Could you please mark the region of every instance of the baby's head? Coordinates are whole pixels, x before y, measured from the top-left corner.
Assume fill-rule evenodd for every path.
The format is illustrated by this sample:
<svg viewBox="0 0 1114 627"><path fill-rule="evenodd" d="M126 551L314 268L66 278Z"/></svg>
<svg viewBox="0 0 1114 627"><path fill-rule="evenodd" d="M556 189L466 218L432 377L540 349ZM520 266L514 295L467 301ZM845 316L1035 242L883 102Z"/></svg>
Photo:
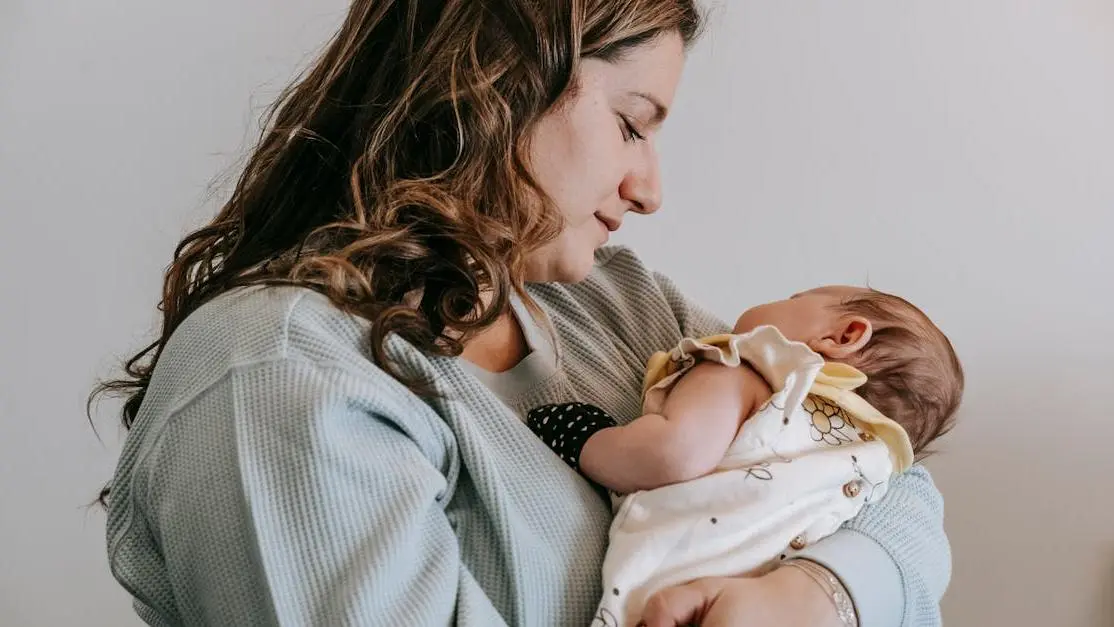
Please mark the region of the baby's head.
<svg viewBox="0 0 1114 627"><path fill-rule="evenodd" d="M916 454L922 453L928 444L952 428L964 387L964 373L950 341L923 312L903 298L866 288L830 285L797 294L786 300L764 304L746 311L735 324L735 333L744 333L762 325L775 325L788 339L802 342L827 359L851 365L866 374L869 381L855 391L880 411L905 427Z"/></svg>

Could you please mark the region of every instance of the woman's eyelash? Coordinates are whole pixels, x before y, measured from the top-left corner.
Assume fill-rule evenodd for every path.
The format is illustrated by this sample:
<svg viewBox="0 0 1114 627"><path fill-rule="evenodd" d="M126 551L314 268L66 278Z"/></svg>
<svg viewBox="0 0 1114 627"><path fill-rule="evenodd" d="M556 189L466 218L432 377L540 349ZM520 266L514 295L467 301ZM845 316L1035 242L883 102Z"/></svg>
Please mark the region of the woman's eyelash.
<svg viewBox="0 0 1114 627"><path fill-rule="evenodd" d="M634 140L640 141L645 140L645 136L640 133L627 117L621 115L620 117L624 126L624 138L629 141Z"/></svg>

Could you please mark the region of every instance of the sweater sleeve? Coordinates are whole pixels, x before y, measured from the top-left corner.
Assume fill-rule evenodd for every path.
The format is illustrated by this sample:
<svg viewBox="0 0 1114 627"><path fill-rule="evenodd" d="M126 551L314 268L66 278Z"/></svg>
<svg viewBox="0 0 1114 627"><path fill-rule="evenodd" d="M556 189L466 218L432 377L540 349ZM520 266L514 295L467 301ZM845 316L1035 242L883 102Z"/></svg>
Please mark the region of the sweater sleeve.
<svg viewBox="0 0 1114 627"><path fill-rule="evenodd" d="M940 603L951 577L951 550L943 525L943 499L926 468L916 466L892 481L885 499L866 508L834 534L795 554L822 564L840 578L854 600L861 627L937 627L941 624ZM731 327L688 299L669 278L655 273L654 278L677 319L682 334L688 337L701 337L726 332Z"/></svg>
<svg viewBox="0 0 1114 627"><path fill-rule="evenodd" d="M856 606L861 627L937 627L942 624L940 602L950 581L951 571L951 551L943 525L943 499L924 466L916 466L894 479L886 496L878 503L867 506L838 532L795 555L821 563L838 576L847 588Z"/></svg>
<svg viewBox="0 0 1114 627"><path fill-rule="evenodd" d="M368 384L357 375L296 360L277 360L235 369L174 414L152 455L146 489L141 492L151 531L172 568L168 583L173 592L175 623L237 625L504 625L502 618L461 560L458 540L441 504L449 498L451 465L444 461L448 443L413 431L415 426L390 416Z"/></svg>

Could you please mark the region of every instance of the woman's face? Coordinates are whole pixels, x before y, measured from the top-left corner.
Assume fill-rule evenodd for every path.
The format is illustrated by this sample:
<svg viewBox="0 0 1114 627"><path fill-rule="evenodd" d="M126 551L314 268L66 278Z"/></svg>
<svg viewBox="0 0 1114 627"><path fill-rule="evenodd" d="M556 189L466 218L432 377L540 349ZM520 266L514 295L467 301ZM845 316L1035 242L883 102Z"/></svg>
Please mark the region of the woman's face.
<svg viewBox="0 0 1114 627"><path fill-rule="evenodd" d="M661 185L655 139L672 101L685 59L681 36L671 33L631 49L612 62L586 58L581 65L578 88L566 102L539 121L531 139L531 172L564 219L564 229L559 237L534 253L528 261L528 282L578 282L587 276L593 264L595 250L607 242L611 231L618 230L627 211L649 214L657 210L661 202Z"/></svg>

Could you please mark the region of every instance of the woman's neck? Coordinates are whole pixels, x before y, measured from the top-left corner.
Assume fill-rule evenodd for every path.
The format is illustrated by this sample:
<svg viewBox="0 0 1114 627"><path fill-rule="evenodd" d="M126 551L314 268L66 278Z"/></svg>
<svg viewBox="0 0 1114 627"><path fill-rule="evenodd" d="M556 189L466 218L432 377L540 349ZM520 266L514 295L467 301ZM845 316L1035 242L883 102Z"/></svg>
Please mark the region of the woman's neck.
<svg viewBox="0 0 1114 627"><path fill-rule="evenodd" d="M498 373L511 369L526 357L531 351L524 330L511 307L492 325L467 340L460 357L487 371ZM490 290L481 292L479 296L484 307L489 306L493 298L493 294ZM421 294L410 294L405 302L412 307L417 307L421 300Z"/></svg>
<svg viewBox="0 0 1114 627"><path fill-rule="evenodd" d="M512 310L507 310L498 321L469 340L464 347L461 357L481 368L490 372L504 372L514 367L531 352L521 324Z"/></svg>

